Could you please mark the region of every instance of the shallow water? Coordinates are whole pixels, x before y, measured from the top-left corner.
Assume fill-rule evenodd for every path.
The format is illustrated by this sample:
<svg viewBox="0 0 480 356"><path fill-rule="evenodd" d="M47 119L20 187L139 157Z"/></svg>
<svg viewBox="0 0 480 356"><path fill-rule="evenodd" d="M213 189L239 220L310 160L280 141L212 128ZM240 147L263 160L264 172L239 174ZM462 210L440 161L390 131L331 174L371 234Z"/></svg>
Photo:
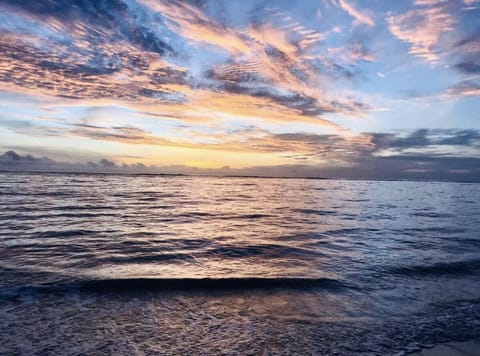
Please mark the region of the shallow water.
<svg viewBox="0 0 480 356"><path fill-rule="evenodd" d="M330 180L52 174L5 174L0 174L0 345L0 353L86 354L178 354L193 353L222 354L387 354L414 348L414 342L424 345L450 340L480 338L480 185L463 183L396 182Z"/></svg>

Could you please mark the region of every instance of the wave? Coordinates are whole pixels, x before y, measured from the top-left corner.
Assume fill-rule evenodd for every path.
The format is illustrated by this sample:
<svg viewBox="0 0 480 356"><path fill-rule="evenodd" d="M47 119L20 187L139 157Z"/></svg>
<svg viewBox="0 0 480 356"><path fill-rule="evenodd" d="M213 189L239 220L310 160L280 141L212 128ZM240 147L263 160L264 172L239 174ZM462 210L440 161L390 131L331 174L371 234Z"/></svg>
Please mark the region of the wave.
<svg viewBox="0 0 480 356"><path fill-rule="evenodd" d="M215 290L242 290L265 289L302 289L317 288L342 289L348 287L343 283L335 279L323 278L217 278L181 278L177 279L173 278L131 278L125 279L122 278L118 279L105 279L91 280L80 283L80 290L100 292L119 291L134 291L141 290L164 291Z"/></svg>
<svg viewBox="0 0 480 356"><path fill-rule="evenodd" d="M397 233L412 235L416 235L420 233L431 233L454 234L459 234L464 233L468 230L462 227L436 226L430 226L428 227L403 228L401 229L391 229L392 232Z"/></svg>
<svg viewBox="0 0 480 356"><path fill-rule="evenodd" d="M24 215L20 214L0 215L0 221L7 220L22 220L33 221L39 219L56 219L60 218L81 219L89 218L108 217L118 217L120 214L112 213L90 213L61 213L39 214L34 214Z"/></svg>
<svg viewBox="0 0 480 356"><path fill-rule="evenodd" d="M324 215L336 215L337 213L336 211L332 210L325 210L307 209L292 209L292 211L304 214L317 215L323 216Z"/></svg>
<svg viewBox="0 0 480 356"><path fill-rule="evenodd" d="M168 261L168 262L172 263L176 262L178 263L186 261L193 261L194 257L191 255L183 253L165 253L161 254L156 254L154 255L150 254L146 255L130 256L125 256L109 257L102 259L98 259L92 262L96 264L104 263L117 264L128 264L137 263L144 264L164 262Z"/></svg>
<svg viewBox="0 0 480 356"><path fill-rule="evenodd" d="M273 217L273 215L257 213L253 213L255 214L234 215L233 218L238 219L260 219L264 218ZM228 217L223 217L226 219L230 219L233 217L226 216Z"/></svg>
<svg viewBox="0 0 480 356"><path fill-rule="evenodd" d="M104 257L98 257L91 263L100 264L128 264L137 263L143 264L169 262L167 263L174 264L194 261L199 258L208 260L213 258L223 260L253 258L265 258L269 259L292 258L311 259L315 257L323 255L321 252L297 247L291 247L273 244L261 245L233 246L212 246L208 241L179 239L173 239L163 241L171 246L164 246L161 251L158 246L149 247L149 244L140 245L134 241L121 242L119 246L110 246L110 250L104 252ZM127 243L130 254L119 255ZM165 252L175 245L178 251ZM112 257L112 253L118 254Z"/></svg>
<svg viewBox="0 0 480 356"><path fill-rule="evenodd" d="M398 274L411 277L418 276L427 276L450 275L465 275L476 274L480 269L480 259L474 259L472 260L459 261L451 262L445 262L437 263L430 265L416 265L408 267L399 267L390 269L388 272L392 274Z"/></svg>
<svg viewBox="0 0 480 356"><path fill-rule="evenodd" d="M427 212L415 212L410 214L412 216L420 217L435 218L453 218L454 216L454 215L446 213Z"/></svg>
<svg viewBox="0 0 480 356"><path fill-rule="evenodd" d="M377 233L381 231L380 229L374 228L341 228L337 229L327 230L323 232L323 235L328 236L345 236L359 234L364 234Z"/></svg>
<svg viewBox="0 0 480 356"><path fill-rule="evenodd" d="M223 214L213 213L198 211L193 211L191 212L187 212L171 216L171 218L208 218L226 220L230 220L234 219L239 220L247 219L248 220L252 220L272 217L275 215L257 213L236 215L234 214ZM167 208L176 208L171 206L167 206Z"/></svg>
<svg viewBox="0 0 480 356"><path fill-rule="evenodd" d="M93 235L99 232L100 231L81 229L73 229L71 230L62 230L58 231L50 230L40 232L35 234L35 237L40 238L64 238L68 237L72 238L75 237L88 236Z"/></svg>
<svg viewBox="0 0 480 356"><path fill-rule="evenodd" d="M355 289L355 287L335 279L325 278L239 278L123 278L83 280L70 282L66 281L24 286L7 287L0 289L0 299L16 299L20 297L42 294L57 294L81 292L86 293L133 293L156 292L213 292L217 291L224 292L235 291L239 292L281 290L306 291L319 289L340 292L349 289Z"/></svg>
<svg viewBox="0 0 480 356"><path fill-rule="evenodd" d="M25 192L11 191L2 191L1 190L0 195L13 196L43 196L47 197L68 196L76 196L79 194L78 193L71 191L55 191L33 192L29 191Z"/></svg>
<svg viewBox="0 0 480 356"><path fill-rule="evenodd" d="M285 246L274 244L265 244L261 245L233 246L222 246L210 249L205 251L206 257L215 256L220 256L223 258L243 258L259 256L274 258L292 256L301 256L305 257L311 255L317 255L318 253L314 251L311 251L301 248L289 246Z"/></svg>
<svg viewBox="0 0 480 356"><path fill-rule="evenodd" d="M212 217L216 215L208 212L197 211L193 211L191 212L187 212L180 214L176 215L176 217L193 217L191 218L198 217Z"/></svg>

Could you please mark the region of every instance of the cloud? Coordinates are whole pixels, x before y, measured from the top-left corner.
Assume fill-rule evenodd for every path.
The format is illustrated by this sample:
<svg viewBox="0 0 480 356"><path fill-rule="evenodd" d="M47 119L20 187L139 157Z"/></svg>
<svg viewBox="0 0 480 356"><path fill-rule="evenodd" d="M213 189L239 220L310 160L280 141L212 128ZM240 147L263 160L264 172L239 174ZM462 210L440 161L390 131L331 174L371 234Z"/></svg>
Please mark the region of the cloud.
<svg viewBox="0 0 480 356"><path fill-rule="evenodd" d="M22 155L10 150L0 154L0 170L65 171L94 172L212 174L245 175L302 176L319 176L351 178L418 178L460 180L480 180L480 130L418 130L405 135L389 133L366 133L349 137L334 135L321 135L305 133L286 133L274 134L251 127L240 132L232 132L229 140L217 143L196 144L204 149L210 150L239 151L237 150L272 153L281 153L288 164L245 168L200 169L181 166L147 166L140 162L129 164L105 158L100 159L96 162L76 163L59 162L45 157L39 158L28 154ZM442 147L454 148L446 151Z"/></svg>
<svg viewBox="0 0 480 356"><path fill-rule="evenodd" d="M418 90L435 94L440 99L474 98L479 95L478 73L480 48L475 9L467 2L419 0L398 6L386 18L388 28L378 21L384 7L374 2L369 9L359 7L360 2L343 0L288 6L282 0L268 7L241 1L234 6L227 1L210 3L203 1L114 0L50 1L41 2L5 0L0 5L0 91L19 98L15 103L9 102L3 110L0 125L5 134L15 133L23 143L33 136L48 145L64 145L71 140L81 146L93 143L106 149L114 147L140 152L146 146L176 148L169 151L195 155L203 150L229 155L235 152L275 158L275 162L300 163L310 166L332 164L352 166L395 156L442 154L448 149L452 155L465 155L475 141L472 137L468 144L453 144L472 134L426 130L409 134L383 133L358 133L383 119L374 104L380 96L400 110L395 95L408 76L402 77L413 67L421 82ZM390 44L398 38L413 57L423 59L428 63L398 63L398 48ZM96 168L122 169L122 163L107 157L115 166L100 160L93 163ZM89 108L104 108L105 118L88 120ZM387 127L406 127L414 120L389 120ZM423 80L430 72L439 75L436 81ZM419 173L419 167L406 167ZM315 16L320 8L321 21ZM389 80L381 80L386 72ZM346 129L350 124L356 132Z"/></svg>
<svg viewBox="0 0 480 356"><path fill-rule="evenodd" d="M67 30L62 39L68 41L70 36L73 41L77 40L76 45L81 47L80 40L88 38L93 45L101 45L105 43L105 39L97 36L106 36L117 41L124 41L132 44L136 47L145 51L161 54L174 53L174 49L164 41L148 27L143 24L138 17L132 15L125 2L118 0L113 0L102 2L90 0L82 1L76 1L72 7L72 1L66 0L50 1L42 3L23 1L6 0L2 2L7 11L12 10L19 15L24 15L26 19L35 19L33 23L39 20L53 33L58 33L63 30ZM31 31L25 31L31 35L39 34L35 27L31 26Z"/></svg>
<svg viewBox="0 0 480 356"><path fill-rule="evenodd" d="M359 22L366 25L370 26L374 26L375 24L374 20L372 15L366 11L361 11L359 10L354 6L346 0L338 0L338 2L339 6L351 16L353 17Z"/></svg>
<svg viewBox="0 0 480 356"><path fill-rule="evenodd" d="M409 53L430 62L437 62L442 54L440 43L442 35L453 30L455 20L451 12L451 9L447 2L429 1L416 1L417 8L410 10L403 14L388 16L386 19L391 33L400 40L410 44Z"/></svg>
<svg viewBox="0 0 480 356"><path fill-rule="evenodd" d="M453 134L450 136L444 137L437 140L436 143L440 145L452 145L471 146L476 148L480 147L480 132L477 130L457 130L453 131L449 131Z"/></svg>
<svg viewBox="0 0 480 356"><path fill-rule="evenodd" d="M467 75L473 75L480 74L480 28L477 28L473 33L469 34L459 41L453 46L453 50L457 56L461 59L453 66L461 73Z"/></svg>
<svg viewBox="0 0 480 356"><path fill-rule="evenodd" d="M32 162L40 160L30 155L22 156L11 150L0 155L0 160L3 162L10 162L27 161Z"/></svg>
<svg viewBox="0 0 480 356"><path fill-rule="evenodd" d="M464 146L467 148L480 148L480 131L476 130L433 129L419 129L405 136L401 136L390 133L372 133L372 142L375 147L375 151L395 150L397 152L410 151L411 153L413 148L422 152L421 149L429 148L434 149L443 146ZM455 155L454 149L450 154ZM432 150L426 153L432 154Z"/></svg>
<svg viewBox="0 0 480 356"><path fill-rule="evenodd" d="M8 91L20 90L33 96L49 96L65 99L65 105L95 105L104 103L126 107L154 116L190 122L206 120L227 115L252 117L258 120L286 122L298 119L332 128L336 126L320 115L327 113L339 113L351 116L361 116L370 110L370 105L337 91L329 95L328 89L339 76L352 78L353 72L339 64L319 58L312 59L310 50L326 39L327 34L296 24L273 25L261 22L251 22L240 28L231 27L207 15L202 8L191 3L174 1L162 2L148 0L123 2L116 0L111 2L83 1L73 8L67 1L49 2L43 7L35 3L7 1L0 6L6 15L15 19L8 27L0 25L0 54L3 60L0 66L0 88ZM352 45L351 56L361 60L372 60L371 56L362 45ZM201 56L206 51L212 60L200 64L194 56ZM220 102L226 100L240 105L231 107Z"/></svg>
<svg viewBox="0 0 480 356"><path fill-rule="evenodd" d="M359 76L358 74L347 67L351 67L359 62L373 62L377 60L371 51L365 44L363 41L352 41L345 46L334 48L329 48L328 50L329 54L337 57L336 63L332 62L328 65L336 71L333 72L342 74L348 79L353 79ZM344 65L337 64L342 61Z"/></svg>
<svg viewBox="0 0 480 356"><path fill-rule="evenodd" d="M376 150L386 149L393 148L402 148L400 149L409 148L424 147L432 144L431 140L427 136L429 132L427 129L422 129L416 131L405 137L400 137L394 134L388 133L373 134L373 142L375 145Z"/></svg>
<svg viewBox="0 0 480 356"><path fill-rule="evenodd" d="M461 72L467 74L479 74L480 72L480 61L475 61L471 60L473 61L465 61L455 64L455 68L459 70Z"/></svg>
<svg viewBox="0 0 480 356"><path fill-rule="evenodd" d="M0 5L4 14L15 19L9 29L0 27L0 53L3 65L0 69L0 81L39 93L81 100L106 98L130 101L141 99L148 101L152 99L151 92L156 91L158 101L165 100L162 95L168 96L168 92L158 87L162 84L185 83L185 69L168 62L164 59L176 57L176 51L162 39L161 35L145 24L121 1L115 0L106 2L88 1L80 1L73 7L69 1L48 2L40 6L34 2L5 1Z"/></svg>
<svg viewBox="0 0 480 356"><path fill-rule="evenodd" d="M140 0L140 2L152 10L163 15L169 20L166 24L172 31L178 32L184 37L194 42L211 45L225 50L231 54L244 54L250 51L248 44L240 35L228 28L217 23L207 16L197 7L186 2L172 1L162 2L151 0Z"/></svg>
<svg viewBox="0 0 480 356"><path fill-rule="evenodd" d="M297 163L285 165L259 166L237 169L226 166L218 169L211 169L191 167L181 165L159 166L148 166L141 163L126 164L118 163L103 159L96 162L76 163L58 162L45 157L39 158L28 155L20 155L12 151L0 154L0 171L57 172L100 173L135 174L168 174L211 175L281 177L302 177L380 179L411 179L434 180L467 181L479 181L480 165L480 158L470 157L428 157L421 155L417 156L411 155L405 156L373 157L369 156L359 159L355 165L321 165L298 164L308 157L303 156L293 157ZM9 157L16 156L15 160Z"/></svg>
<svg viewBox="0 0 480 356"><path fill-rule="evenodd" d="M480 96L480 81L468 80L459 83L452 87L447 90L446 93L447 96L462 97L469 97Z"/></svg>
<svg viewBox="0 0 480 356"><path fill-rule="evenodd" d="M32 126L32 125L29 121L23 120L4 119L0 117L0 127L2 127L11 129L15 130L27 128Z"/></svg>
<svg viewBox="0 0 480 356"><path fill-rule="evenodd" d="M116 167L116 164L114 162L104 158L100 160L99 163L100 166L105 167L111 168Z"/></svg>

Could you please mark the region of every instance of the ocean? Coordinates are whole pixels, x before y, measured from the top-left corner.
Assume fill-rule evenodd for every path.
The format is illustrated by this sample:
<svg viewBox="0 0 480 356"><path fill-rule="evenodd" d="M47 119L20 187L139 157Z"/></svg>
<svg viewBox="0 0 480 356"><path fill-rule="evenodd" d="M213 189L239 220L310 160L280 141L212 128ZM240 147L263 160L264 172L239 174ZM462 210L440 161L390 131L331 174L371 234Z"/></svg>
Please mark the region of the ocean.
<svg viewBox="0 0 480 356"><path fill-rule="evenodd" d="M0 354L69 355L289 355L384 355L410 352L451 340L480 339L480 184L441 182L340 180L78 174L0 173Z"/></svg>

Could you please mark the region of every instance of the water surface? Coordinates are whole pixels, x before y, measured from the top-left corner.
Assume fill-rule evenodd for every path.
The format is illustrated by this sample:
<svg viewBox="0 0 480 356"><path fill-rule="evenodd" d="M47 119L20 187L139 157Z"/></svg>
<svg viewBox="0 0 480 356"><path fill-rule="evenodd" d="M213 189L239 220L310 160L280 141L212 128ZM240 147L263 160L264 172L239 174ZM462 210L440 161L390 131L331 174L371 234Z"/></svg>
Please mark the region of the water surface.
<svg viewBox="0 0 480 356"><path fill-rule="evenodd" d="M442 341L480 338L480 185L462 183L353 181L335 180L96 175L78 174L18 174L0 173L0 287L1 353L71 354L76 353L113 354L176 354L200 352L210 354L359 354L387 354L414 348L415 342L425 346Z"/></svg>

